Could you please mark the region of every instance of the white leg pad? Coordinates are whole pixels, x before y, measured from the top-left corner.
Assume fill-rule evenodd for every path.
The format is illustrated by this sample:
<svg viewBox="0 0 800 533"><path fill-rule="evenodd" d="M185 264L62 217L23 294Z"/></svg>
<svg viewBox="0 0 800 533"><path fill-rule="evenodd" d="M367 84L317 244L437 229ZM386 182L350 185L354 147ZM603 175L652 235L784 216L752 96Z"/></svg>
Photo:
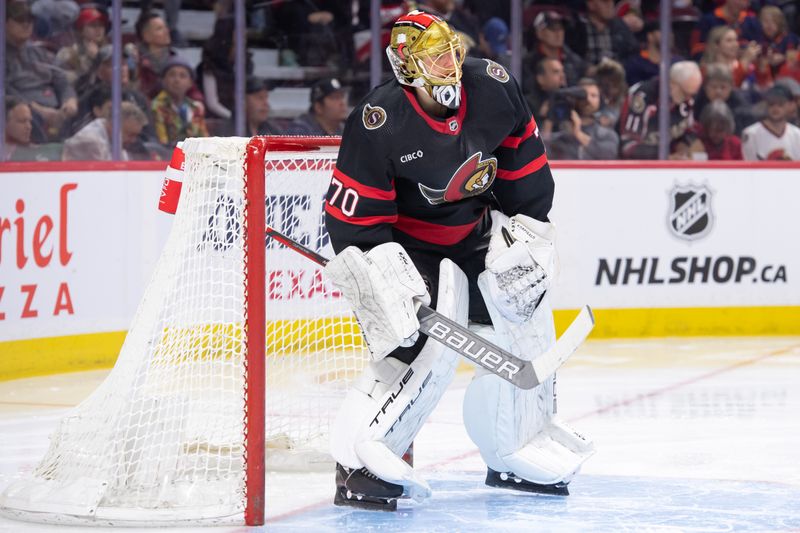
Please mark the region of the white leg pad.
<svg viewBox="0 0 800 533"><path fill-rule="evenodd" d="M412 364L408 365L390 357L369 364L364 373L347 395L334 424L331 434L331 452L336 461L349 468L365 467L383 480L404 485L408 494L418 500L430 496L430 487L401 457L411 443L453 379L460 357L435 340L428 340ZM466 276L452 261L446 259L441 262L437 306L437 311L466 327L468 310L468 292Z"/></svg>
<svg viewBox="0 0 800 533"><path fill-rule="evenodd" d="M491 469L501 472L513 472L518 476L534 483L551 484L562 481L567 482L572 478L586 459L594 453L593 445L585 438L554 418L554 377L550 378L532 390L519 389L499 378L479 369L465 392L463 416L467 432L479 449L483 459ZM479 277L479 283L495 327L494 342L525 360L533 360L555 343L555 332L548 297L544 297L529 320L519 323L509 322L493 307L485 293L483 280Z"/></svg>

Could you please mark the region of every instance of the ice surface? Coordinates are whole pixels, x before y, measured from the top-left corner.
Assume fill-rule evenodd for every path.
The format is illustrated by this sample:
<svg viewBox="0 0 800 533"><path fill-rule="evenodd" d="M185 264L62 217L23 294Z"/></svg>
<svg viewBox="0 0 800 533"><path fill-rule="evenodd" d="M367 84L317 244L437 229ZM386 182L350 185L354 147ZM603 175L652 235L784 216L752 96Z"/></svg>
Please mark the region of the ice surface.
<svg viewBox="0 0 800 533"><path fill-rule="evenodd" d="M484 465L461 425L461 399L470 375L461 373L415 442L415 463L434 489L433 497L420 505L402 500L397 513L379 513L333 507L333 473L267 475L267 531L341 532L382 531L612 531L800 531L800 337L761 338L588 341L558 375L559 415L595 441L598 451L572 483L570 497L523 494L483 486ZM92 372L0 383L0 491L22 471L32 469L47 447L47 436L67 407L76 403L102 380L102 373ZM0 517L0 532L75 531L64 527L22 523ZM174 531L253 531L244 527L182 528Z"/></svg>

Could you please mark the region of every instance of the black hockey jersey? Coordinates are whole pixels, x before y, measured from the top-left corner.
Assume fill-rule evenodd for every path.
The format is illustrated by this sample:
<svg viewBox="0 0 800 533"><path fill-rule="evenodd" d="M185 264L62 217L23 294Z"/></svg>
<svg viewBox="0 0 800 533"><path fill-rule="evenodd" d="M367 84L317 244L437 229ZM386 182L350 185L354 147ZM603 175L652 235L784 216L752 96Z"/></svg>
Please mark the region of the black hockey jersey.
<svg viewBox="0 0 800 533"><path fill-rule="evenodd" d="M659 140L658 112L659 94L659 78L655 77L638 83L631 87L621 112L620 123L621 154L623 159L657 159ZM671 102L669 116L670 151L673 151L675 143L684 142L688 147L695 138L693 127L694 121L693 106L694 100L690 99L678 105Z"/></svg>
<svg viewBox="0 0 800 533"><path fill-rule="evenodd" d="M346 122L338 158L326 199L326 224L336 253L351 244L366 249L388 241L418 242L424 247L457 245L472 232L491 204L510 215L522 213L545 222L552 203L554 184L537 126L517 83L501 65L486 59L467 58L463 66L461 104L454 116L437 120L424 112L411 89L391 80L375 88L356 107Z"/></svg>

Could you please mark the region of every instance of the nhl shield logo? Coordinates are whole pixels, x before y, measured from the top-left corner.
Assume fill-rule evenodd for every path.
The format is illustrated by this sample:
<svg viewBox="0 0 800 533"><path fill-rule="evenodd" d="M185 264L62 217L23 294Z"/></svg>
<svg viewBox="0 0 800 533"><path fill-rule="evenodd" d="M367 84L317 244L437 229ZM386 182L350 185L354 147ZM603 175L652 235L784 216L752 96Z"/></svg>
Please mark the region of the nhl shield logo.
<svg viewBox="0 0 800 533"><path fill-rule="evenodd" d="M672 233L679 238L692 241L704 237L711 229L713 222L713 216L711 208L711 191L704 186L675 186L670 193L671 204L668 223Z"/></svg>

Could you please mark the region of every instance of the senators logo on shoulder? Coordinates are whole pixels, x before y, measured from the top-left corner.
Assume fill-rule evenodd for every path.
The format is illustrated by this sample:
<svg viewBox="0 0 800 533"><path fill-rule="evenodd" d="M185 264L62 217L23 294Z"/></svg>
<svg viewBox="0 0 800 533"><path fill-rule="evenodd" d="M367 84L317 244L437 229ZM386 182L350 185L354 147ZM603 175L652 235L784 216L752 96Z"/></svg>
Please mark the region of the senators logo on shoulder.
<svg viewBox="0 0 800 533"><path fill-rule="evenodd" d="M362 120L366 129L373 130L381 127L385 122L387 117L386 112L381 106L373 106L368 103L363 108Z"/></svg>

